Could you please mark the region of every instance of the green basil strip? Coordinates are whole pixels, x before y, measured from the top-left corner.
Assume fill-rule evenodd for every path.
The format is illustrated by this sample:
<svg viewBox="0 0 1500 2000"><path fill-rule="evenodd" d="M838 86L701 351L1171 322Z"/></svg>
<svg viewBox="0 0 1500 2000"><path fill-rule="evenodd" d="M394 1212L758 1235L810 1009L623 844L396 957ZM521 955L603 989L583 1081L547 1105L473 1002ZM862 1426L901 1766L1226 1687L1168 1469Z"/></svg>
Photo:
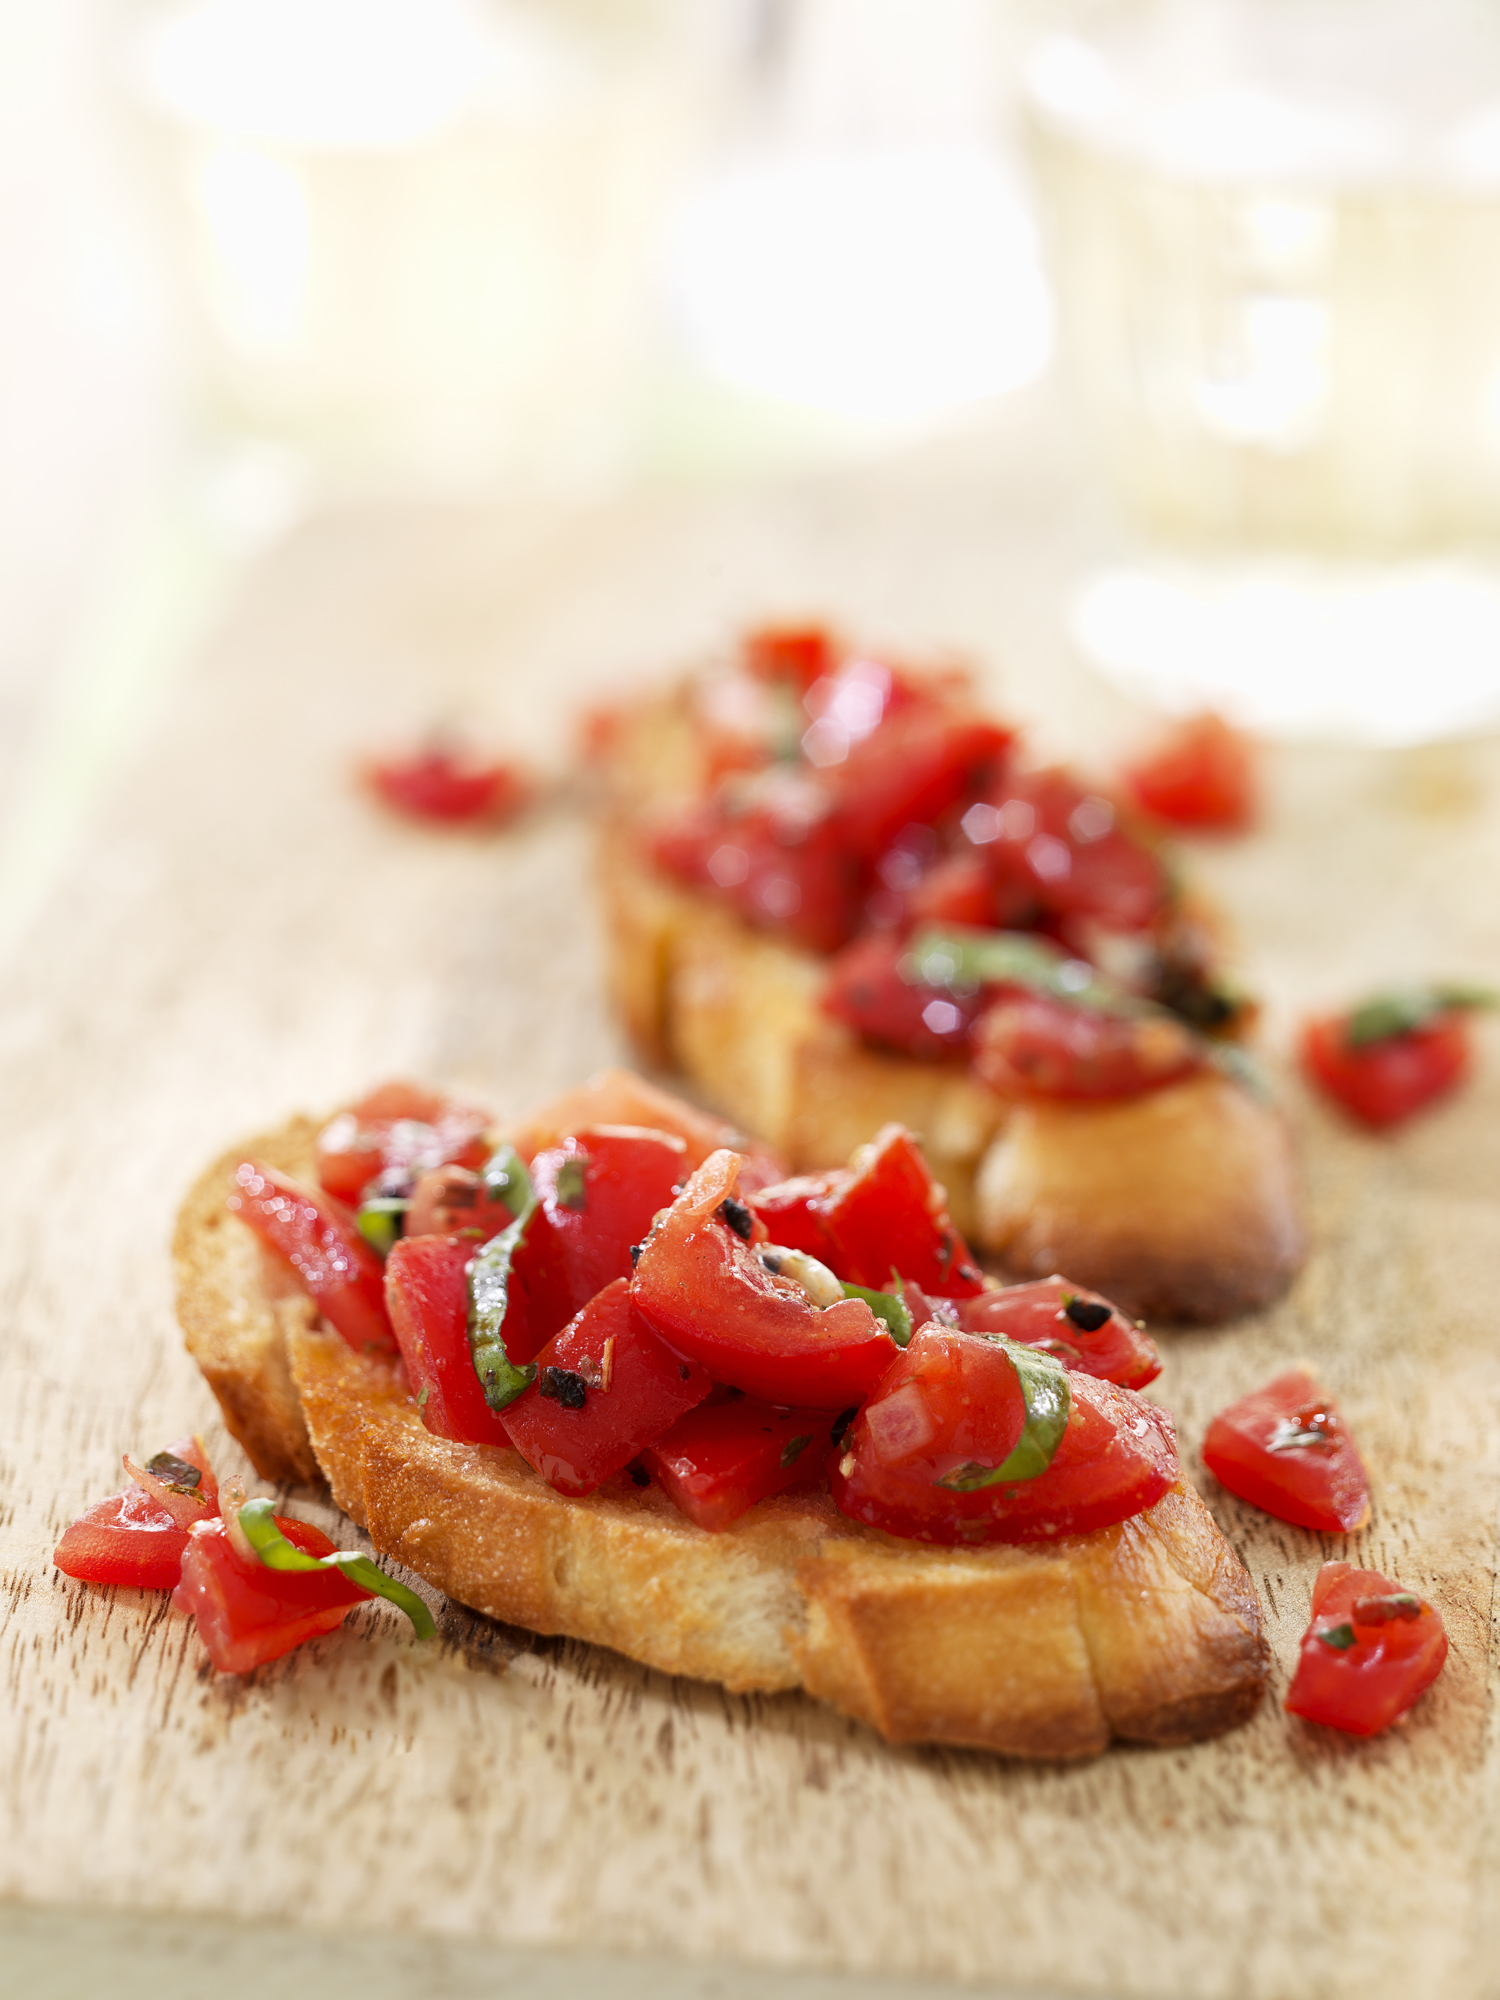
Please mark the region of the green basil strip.
<svg viewBox="0 0 1500 2000"><path fill-rule="evenodd" d="M239 1525L259 1560L271 1570L291 1572L338 1571L359 1587L392 1602L407 1615L421 1640L435 1636L436 1627L428 1605L413 1591L384 1572L367 1557L354 1551L338 1551L319 1559L299 1549L284 1536L274 1517L273 1504L268 1497L245 1502L238 1510Z"/></svg>
<svg viewBox="0 0 1500 2000"><path fill-rule="evenodd" d="M863 1299L869 1306L876 1319L882 1323L897 1347L905 1348L911 1339L913 1328L912 1317L903 1300L896 1295L845 1283L841 1286L845 1297Z"/></svg>
<svg viewBox="0 0 1500 2000"><path fill-rule="evenodd" d="M383 1259L388 1256L400 1234L403 1217L409 1206L408 1200L401 1197L377 1197L362 1202L356 1214L356 1223L362 1237Z"/></svg>
<svg viewBox="0 0 1500 2000"><path fill-rule="evenodd" d="M1168 1011L1131 993L1091 965L1036 934L950 926L920 931L900 964L900 974L907 982L959 993L971 993L986 985L1010 985L1109 1014L1127 1017L1146 1017Z"/></svg>
<svg viewBox="0 0 1500 2000"><path fill-rule="evenodd" d="M1336 1626L1318 1632L1317 1636L1323 1644L1338 1652L1347 1651L1356 1644L1356 1635L1351 1624L1347 1621Z"/></svg>
<svg viewBox="0 0 1500 2000"><path fill-rule="evenodd" d="M1373 996L1354 1009L1347 1020L1344 1039L1349 1047L1360 1047L1412 1031L1447 1011L1494 1007L1500 1003L1500 996L1490 989L1460 984L1418 985Z"/></svg>
<svg viewBox="0 0 1500 2000"><path fill-rule="evenodd" d="M970 1462L939 1478L934 1484L958 1492L978 1491L1001 1483L1018 1483L1036 1478L1048 1469L1067 1428L1072 1400L1066 1370L1058 1359L1044 1351L996 1335L986 1336L1002 1347L1015 1367L1025 1402L1026 1418L1022 1435L1004 1463L994 1468Z"/></svg>
<svg viewBox="0 0 1500 2000"><path fill-rule="evenodd" d="M513 1261L537 1204L528 1171L513 1147L504 1146L490 1159L483 1172L485 1187L512 1209L513 1221L478 1251L467 1267L469 1299L468 1334L472 1361L488 1407L499 1413L522 1394L536 1378L536 1364L517 1367L509 1358L503 1339L503 1325L509 1301Z"/></svg>
<svg viewBox="0 0 1500 2000"><path fill-rule="evenodd" d="M791 1438L783 1448L780 1459L781 1468L787 1469L793 1465L811 1440L810 1435L799 1435Z"/></svg>

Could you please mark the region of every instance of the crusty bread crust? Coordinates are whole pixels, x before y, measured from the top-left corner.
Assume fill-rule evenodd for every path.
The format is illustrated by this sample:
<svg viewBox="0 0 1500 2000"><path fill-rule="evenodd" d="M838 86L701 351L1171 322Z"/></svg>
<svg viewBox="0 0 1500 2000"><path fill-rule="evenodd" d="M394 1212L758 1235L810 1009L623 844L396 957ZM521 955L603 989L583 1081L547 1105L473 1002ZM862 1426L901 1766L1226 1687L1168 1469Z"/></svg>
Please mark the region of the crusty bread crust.
<svg viewBox="0 0 1500 2000"><path fill-rule="evenodd" d="M909 1059L872 1050L819 1007L823 961L748 926L718 902L675 885L640 858L639 826L683 785L686 733L680 698L644 704L619 731L611 766L611 802L600 846L599 872L612 995L633 1038L648 1060L679 1070L714 1107L785 1154L796 1172L838 1167L883 1124L896 1120L918 1133L959 1229L1016 1277L1046 1276L1059 1269L1135 1313L1174 1321L1211 1322L1259 1308L1284 1291L1306 1251L1298 1172L1287 1126L1278 1109L1214 1071L1133 1099L1094 1103L1017 1103L988 1088L963 1065Z"/></svg>
<svg viewBox="0 0 1500 2000"><path fill-rule="evenodd" d="M720 1681L733 1690L806 1689L895 1740L963 1744L1030 1758L1090 1756L1116 1738L1166 1745L1216 1733L1243 1721L1261 1697L1268 1659L1253 1586L1192 1489L1183 1482L1147 1513L1117 1527L1043 1546L947 1551L888 1537L838 1515L827 1495L770 1499L721 1535L698 1530L654 1484L640 1491L622 1474L583 1501L561 1498L512 1451L444 1440L426 1431L399 1364L355 1354L312 1310L288 1311L248 1230L223 1208L228 1169L246 1150L293 1174L311 1171L312 1123L301 1119L214 1164L189 1195L178 1228L179 1313L231 1426L266 1476L279 1477L310 1446L337 1499L378 1547L472 1609L512 1622L609 1646L661 1671ZM288 1378L299 1403L281 1435Z"/></svg>

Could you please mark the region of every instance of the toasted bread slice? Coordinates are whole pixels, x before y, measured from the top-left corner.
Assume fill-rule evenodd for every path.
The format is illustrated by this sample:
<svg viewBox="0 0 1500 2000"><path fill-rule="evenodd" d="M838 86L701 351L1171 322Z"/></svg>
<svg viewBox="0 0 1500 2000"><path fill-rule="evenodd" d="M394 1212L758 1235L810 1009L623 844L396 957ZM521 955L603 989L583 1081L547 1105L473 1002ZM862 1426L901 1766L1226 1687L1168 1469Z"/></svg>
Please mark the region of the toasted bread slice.
<svg viewBox="0 0 1500 2000"><path fill-rule="evenodd" d="M869 1135L893 1119L918 1132L958 1227L1017 1278L1058 1271L1112 1296L1125 1310L1176 1321L1215 1322L1258 1308L1281 1294L1306 1250L1298 1172L1286 1122L1274 1106L1215 1070L1136 1098L1093 1103L1016 1103L984 1085L963 1064L919 1061L873 1050L819 1007L824 961L750 927L726 907L671 882L641 857L639 827L691 781L686 713L681 695L641 705L620 728L610 764L611 800L600 848L599 873L612 993L629 1032L647 1059L677 1070L717 1109L782 1152L797 1172L841 1166Z"/></svg>
<svg viewBox="0 0 1500 2000"><path fill-rule="evenodd" d="M720 1681L732 1690L807 1690L897 1741L945 1742L1046 1759L1096 1754L1114 1738L1169 1745L1216 1733L1243 1721L1260 1698L1268 1668L1254 1588L1193 1490L1183 1482L1145 1514L1112 1528L1042 1546L945 1550L888 1537L840 1516L827 1495L769 1499L720 1535L697 1529L655 1485L639 1490L622 1474L582 1501L560 1497L513 1451L446 1441L426 1431L399 1364L356 1354L318 1319L310 1299L291 1300L246 1228L223 1207L233 1153L214 1165L189 1194L177 1231L179 1316L231 1427L267 1478L301 1477L314 1456L337 1498L379 1548L474 1610L511 1622L612 1647L664 1672ZM292 1174L310 1174L314 1125L301 1119L245 1149Z"/></svg>

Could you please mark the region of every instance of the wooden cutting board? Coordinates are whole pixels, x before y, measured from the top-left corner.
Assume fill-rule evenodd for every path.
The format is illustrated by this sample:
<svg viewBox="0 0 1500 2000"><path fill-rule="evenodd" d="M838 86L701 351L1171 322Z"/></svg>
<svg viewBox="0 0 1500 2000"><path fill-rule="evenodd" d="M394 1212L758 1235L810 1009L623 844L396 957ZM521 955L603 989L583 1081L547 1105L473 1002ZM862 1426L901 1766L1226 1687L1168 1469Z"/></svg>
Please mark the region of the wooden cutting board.
<svg viewBox="0 0 1500 2000"><path fill-rule="evenodd" d="M1059 1768L885 1744L803 1698L743 1699L447 1609L437 1644L419 1649L384 1608L245 1682L213 1678L190 1627L159 1600L81 1588L49 1567L62 1525L119 1481L118 1456L201 1426L225 1464L238 1463L173 1325L166 1245L176 1201L206 1157L297 1107L327 1108L392 1072L437 1077L511 1112L623 1053L602 998L582 811L562 800L503 838L439 838L380 818L347 781L356 750L445 713L463 713L533 755L559 755L577 704L720 639L744 615L821 608L877 639L967 646L1040 743L1107 766L1144 722L1082 673L1061 644L1059 602L1090 541L1035 413L1022 406L994 431L880 471L747 496L644 502L600 513L399 509L310 523L255 572L95 814L69 874L4 974L0 1028L3 1567L0 1896L18 1901L444 1935L450 1941L757 1962L1089 1994L1475 1997L1495 1990L1497 1803L1492 1607L1500 1469L1500 1047L1466 1096L1392 1141L1356 1135L1286 1085L1304 1143L1315 1252L1280 1306L1234 1329L1166 1336L1161 1396L1176 1413L1191 1466L1209 1412L1296 1355L1310 1358L1342 1402L1374 1475L1374 1524L1346 1543L1275 1524L1207 1486L1211 1505L1258 1580L1277 1664L1272 1697L1252 1724L1220 1742ZM1275 751L1265 831L1198 861L1239 922L1275 1053L1299 1010L1396 974L1500 977L1500 745L1491 740L1426 752ZM1334 1553L1390 1572L1440 1604L1454 1645L1447 1673L1404 1728L1365 1746L1292 1723L1279 1708L1318 1563ZM295 1508L332 1528L327 1505L303 1492Z"/></svg>

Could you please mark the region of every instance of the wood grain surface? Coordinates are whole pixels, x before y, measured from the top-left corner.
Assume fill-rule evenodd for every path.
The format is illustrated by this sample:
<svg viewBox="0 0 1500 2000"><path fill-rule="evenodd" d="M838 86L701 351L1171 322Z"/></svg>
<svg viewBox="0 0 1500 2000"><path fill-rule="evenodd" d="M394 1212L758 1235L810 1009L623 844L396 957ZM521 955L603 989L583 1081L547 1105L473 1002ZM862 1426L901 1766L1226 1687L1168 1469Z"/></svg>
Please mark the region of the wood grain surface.
<svg viewBox="0 0 1500 2000"><path fill-rule="evenodd" d="M747 613L826 608L873 637L966 646L1040 742L1109 764L1143 724L1066 655L1057 610L1090 541L1036 412L1021 404L995 432L882 471L766 494L577 514L477 509L352 515L309 525L257 572L96 818L64 886L3 976L0 1037L4 1707L0 1715L0 1895L17 1901L440 1934L452 1940L723 1959L1084 1993L1198 1998L1495 1993L1500 1810L1492 1609L1500 1468L1500 1047L1486 1030L1483 1074L1466 1096L1391 1141L1355 1134L1286 1085L1303 1140L1316 1250L1290 1297L1253 1323L1168 1337L1160 1395L1176 1413L1191 1465L1208 1413L1291 1357L1308 1357L1340 1399L1373 1471L1374 1522L1347 1543L1276 1525L1205 1484L1210 1504L1259 1583L1277 1665L1273 1698L1250 1726L1217 1743L1052 1769L886 1745L800 1696L743 1700L445 1608L438 1644L418 1648L385 1607L244 1682L212 1677L190 1626L159 1599L74 1585L48 1563L62 1525L119 1481L118 1457L202 1426L227 1467L239 1462L176 1338L165 1249L176 1201L201 1164L234 1137L402 1072L443 1079L512 1112L622 1053L601 997L582 812L564 799L501 839L438 838L379 817L346 781L357 748L457 711L534 755L560 757L575 704L717 640ZM1394 975L1500 976L1500 745L1487 741L1407 754L1301 749L1273 753L1264 832L1198 861L1239 922L1275 1052L1299 1010ZM1403 1728L1364 1746L1291 1722L1278 1708L1319 1562L1334 1553L1389 1571L1439 1604L1453 1641L1448 1672ZM296 1509L355 1542L312 1493Z"/></svg>

